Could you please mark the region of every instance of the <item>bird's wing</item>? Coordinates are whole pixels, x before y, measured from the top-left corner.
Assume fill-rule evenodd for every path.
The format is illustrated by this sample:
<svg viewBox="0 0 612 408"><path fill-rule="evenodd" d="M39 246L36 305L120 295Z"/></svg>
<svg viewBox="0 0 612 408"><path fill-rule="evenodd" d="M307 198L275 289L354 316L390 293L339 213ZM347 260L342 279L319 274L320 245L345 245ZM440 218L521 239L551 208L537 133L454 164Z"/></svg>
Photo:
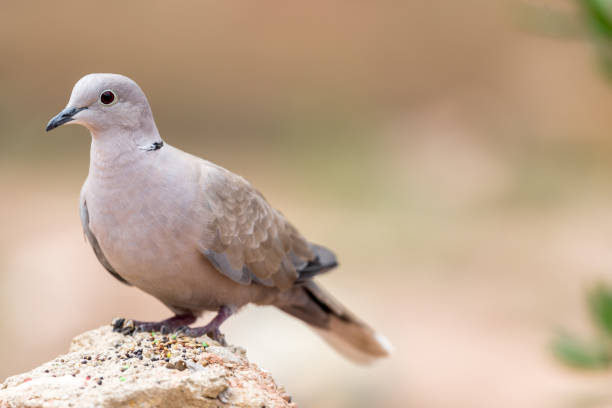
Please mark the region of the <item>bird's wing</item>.
<svg viewBox="0 0 612 408"><path fill-rule="evenodd" d="M81 192L80 207L80 216L83 230L87 240L93 248L95 254L99 261L109 273L121 282L131 287L131 284L118 274L106 258L95 236L89 227L89 215L84 194Z"/></svg>
<svg viewBox="0 0 612 408"><path fill-rule="evenodd" d="M243 178L215 165L208 171L203 183L205 200L212 217L201 250L208 259L219 271L238 283L247 284L254 282L268 286L277 287L282 290L287 289L302 278L307 278L336 266L336 260L331 251L316 245L309 244L301 234L290 224L280 212L271 207L262 195Z"/></svg>

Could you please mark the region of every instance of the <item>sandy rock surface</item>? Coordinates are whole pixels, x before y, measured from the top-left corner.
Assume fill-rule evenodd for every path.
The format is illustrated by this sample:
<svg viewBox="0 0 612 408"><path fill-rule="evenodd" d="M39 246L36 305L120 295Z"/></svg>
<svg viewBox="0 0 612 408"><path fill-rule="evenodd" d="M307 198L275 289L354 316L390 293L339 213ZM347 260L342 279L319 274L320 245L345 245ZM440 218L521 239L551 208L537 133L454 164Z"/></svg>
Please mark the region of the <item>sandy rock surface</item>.
<svg viewBox="0 0 612 408"><path fill-rule="evenodd" d="M68 354L62 355L28 372L10 377L0 385L0 407L236 407L296 407L281 387L277 386L269 374L247 360L244 350L233 346L223 347L207 337L194 338L156 333L137 333L129 336L113 332L109 325L81 334L73 340Z"/></svg>

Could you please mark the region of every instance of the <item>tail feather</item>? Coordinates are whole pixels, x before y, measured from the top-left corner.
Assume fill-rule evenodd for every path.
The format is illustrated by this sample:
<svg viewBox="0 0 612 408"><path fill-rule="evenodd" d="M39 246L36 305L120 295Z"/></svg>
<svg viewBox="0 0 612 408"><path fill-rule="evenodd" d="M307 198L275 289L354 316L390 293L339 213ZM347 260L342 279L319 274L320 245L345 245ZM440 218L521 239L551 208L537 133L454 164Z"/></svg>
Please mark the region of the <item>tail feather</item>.
<svg viewBox="0 0 612 408"><path fill-rule="evenodd" d="M284 311L306 322L329 344L341 354L355 362L365 364L370 363L379 358L385 357L391 354L392 347L389 341L381 334L376 332L353 314L313 281L308 281L301 285L297 286L292 292L287 302L279 307Z"/></svg>

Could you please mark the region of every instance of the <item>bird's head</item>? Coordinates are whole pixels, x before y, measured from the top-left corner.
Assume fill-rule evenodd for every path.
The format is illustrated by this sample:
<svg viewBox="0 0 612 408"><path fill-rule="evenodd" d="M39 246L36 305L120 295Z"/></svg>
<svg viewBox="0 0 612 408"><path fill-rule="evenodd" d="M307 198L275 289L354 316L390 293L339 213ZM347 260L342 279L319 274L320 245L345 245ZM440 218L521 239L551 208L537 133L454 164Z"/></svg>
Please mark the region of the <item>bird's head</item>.
<svg viewBox="0 0 612 408"><path fill-rule="evenodd" d="M156 131L150 108L147 99L140 87L132 80L122 75L102 73L104 74L89 74L80 79L73 88L68 104L61 112L51 119L47 125L46 130L48 131L67 123L79 124L88 128L94 137L98 134L113 133L119 133L139 131Z"/></svg>

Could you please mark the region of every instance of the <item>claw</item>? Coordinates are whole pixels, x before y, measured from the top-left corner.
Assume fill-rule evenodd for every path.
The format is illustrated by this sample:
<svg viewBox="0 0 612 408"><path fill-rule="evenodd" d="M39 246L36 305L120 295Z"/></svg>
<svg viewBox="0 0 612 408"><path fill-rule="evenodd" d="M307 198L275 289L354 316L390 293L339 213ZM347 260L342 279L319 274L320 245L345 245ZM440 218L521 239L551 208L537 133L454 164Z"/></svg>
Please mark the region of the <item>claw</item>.
<svg viewBox="0 0 612 408"><path fill-rule="evenodd" d="M221 331L217 329L207 333L208 336L212 339L216 341L223 346L227 346L227 343L225 339L225 335L224 334L220 332Z"/></svg>
<svg viewBox="0 0 612 408"><path fill-rule="evenodd" d="M134 321L130 319L130 320L125 321L125 322L121 331L124 335L129 335L133 334L135 330L135 326Z"/></svg>
<svg viewBox="0 0 612 408"><path fill-rule="evenodd" d="M125 321L125 318L116 317L112 319L111 325L113 329L113 332L120 332L122 328Z"/></svg>

